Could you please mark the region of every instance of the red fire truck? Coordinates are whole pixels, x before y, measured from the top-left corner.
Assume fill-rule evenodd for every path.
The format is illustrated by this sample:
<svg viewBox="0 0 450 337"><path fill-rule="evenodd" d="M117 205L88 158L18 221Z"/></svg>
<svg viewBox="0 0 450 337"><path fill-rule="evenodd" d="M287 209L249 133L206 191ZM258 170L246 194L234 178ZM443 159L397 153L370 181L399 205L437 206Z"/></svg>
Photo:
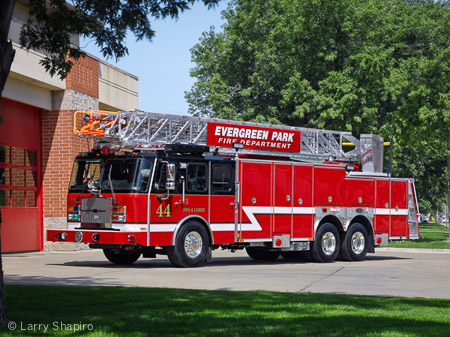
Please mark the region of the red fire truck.
<svg viewBox="0 0 450 337"><path fill-rule="evenodd" d="M250 257L257 260L272 260L282 256L287 258L305 255L317 262L332 262L338 258L349 261L363 260L367 253L374 253L374 248L391 240L418 239L418 206L413 179L395 178L383 172L383 139L375 135L361 135L359 140L348 132L333 131L142 112L76 112L74 119L74 131L81 136L94 138L94 149L89 153L81 153L75 160L69 186L67 205L67 230L48 230L47 237L49 241L88 243L91 248L103 249L106 259L117 264L131 264L141 257L154 257L158 254L166 254L173 265L181 267L198 266L211 259L211 251L218 248L233 250L245 249Z"/></svg>

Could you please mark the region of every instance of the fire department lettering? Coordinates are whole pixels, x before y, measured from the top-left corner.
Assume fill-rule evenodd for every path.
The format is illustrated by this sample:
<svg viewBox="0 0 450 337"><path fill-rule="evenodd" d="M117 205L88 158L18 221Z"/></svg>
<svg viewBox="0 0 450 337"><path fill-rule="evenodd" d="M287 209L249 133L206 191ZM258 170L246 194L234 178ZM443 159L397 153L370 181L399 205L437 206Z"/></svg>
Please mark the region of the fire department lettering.
<svg viewBox="0 0 450 337"><path fill-rule="evenodd" d="M246 149L272 150L290 152L300 152L300 132L295 130L287 130L267 128L248 126L232 125L217 123L208 123L207 144L211 146L217 146L232 147L234 143L242 143Z"/></svg>

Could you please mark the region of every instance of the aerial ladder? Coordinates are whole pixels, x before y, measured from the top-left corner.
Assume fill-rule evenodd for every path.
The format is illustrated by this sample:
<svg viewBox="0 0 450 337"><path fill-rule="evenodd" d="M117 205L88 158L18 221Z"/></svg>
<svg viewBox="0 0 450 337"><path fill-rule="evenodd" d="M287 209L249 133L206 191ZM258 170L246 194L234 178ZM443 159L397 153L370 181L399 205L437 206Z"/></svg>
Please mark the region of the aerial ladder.
<svg viewBox="0 0 450 337"><path fill-rule="evenodd" d="M293 160L317 163L328 160L353 163L358 162L362 164L363 171L381 173L383 157L383 139L373 134L363 134L360 139L353 136L350 132L336 131L280 125L266 124L243 121L237 121L203 117L145 112L141 110L113 112L95 110L90 112L77 111L74 116L74 132L80 136L94 139L94 146L115 149L126 149L153 150L173 144L207 146L211 153L231 154L236 152L237 146L220 146L208 144L208 128L216 124L240 127L260 128L274 132L293 131L299 134L299 148L291 152L283 152L282 155ZM275 156L280 156L280 152L276 150L264 150L249 148L242 146L238 148L240 154ZM345 146L349 143L354 144L354 149L345 151Z"/></svg>

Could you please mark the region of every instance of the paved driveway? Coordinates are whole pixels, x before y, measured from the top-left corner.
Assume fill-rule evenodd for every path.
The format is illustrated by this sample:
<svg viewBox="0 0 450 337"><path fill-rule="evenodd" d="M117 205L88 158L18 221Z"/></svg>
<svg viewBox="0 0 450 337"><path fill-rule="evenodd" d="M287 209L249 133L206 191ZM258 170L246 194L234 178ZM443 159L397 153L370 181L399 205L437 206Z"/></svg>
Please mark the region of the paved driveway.
<svg viewBox="0 0 450 337"><path fill-rule="evenodd" d="M213 262L202 267L191 269L174 268L164 256L154 259L141 259L131 266L117 266L108 262L100 250L75 252L47 252L3 255L3 259L6 284L42 284L47 285L164 287L177 288L223 290L254 290L296 292L332 293L371 295L440 298L450 299L450 251L427 253L420 252L378 250L376 254L369 254L364 262L338 262L327 264L286 260L281 258L273 262L256 262L249 258L244 251L233 253L218 250L213 252Z"/></svg>

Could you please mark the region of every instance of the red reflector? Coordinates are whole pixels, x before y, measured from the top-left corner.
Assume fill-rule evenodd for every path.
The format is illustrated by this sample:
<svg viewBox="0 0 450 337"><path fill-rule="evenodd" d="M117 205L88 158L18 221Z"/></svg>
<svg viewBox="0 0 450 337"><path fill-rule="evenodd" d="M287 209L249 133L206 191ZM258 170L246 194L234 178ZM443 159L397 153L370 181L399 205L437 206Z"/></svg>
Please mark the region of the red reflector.
<svg viewBox="0 0 450 337"><path fill-rule="evenodd" d="M327 213L327 208L324 208L322 209L323 213Z"/></svg>
<svg viewBox="0 0 450 337"><path fill-rule="evenodd" d="M276 246L281 246L282 242L281 239L277 239L276 242L275 240Z"/></svg>
<svg viewBox="0 0 450 337"><path fill-rule="evenodd" d="M382 242L382 241L381 237L378 237L377 240L377 244L381 244Z"/></svg>

